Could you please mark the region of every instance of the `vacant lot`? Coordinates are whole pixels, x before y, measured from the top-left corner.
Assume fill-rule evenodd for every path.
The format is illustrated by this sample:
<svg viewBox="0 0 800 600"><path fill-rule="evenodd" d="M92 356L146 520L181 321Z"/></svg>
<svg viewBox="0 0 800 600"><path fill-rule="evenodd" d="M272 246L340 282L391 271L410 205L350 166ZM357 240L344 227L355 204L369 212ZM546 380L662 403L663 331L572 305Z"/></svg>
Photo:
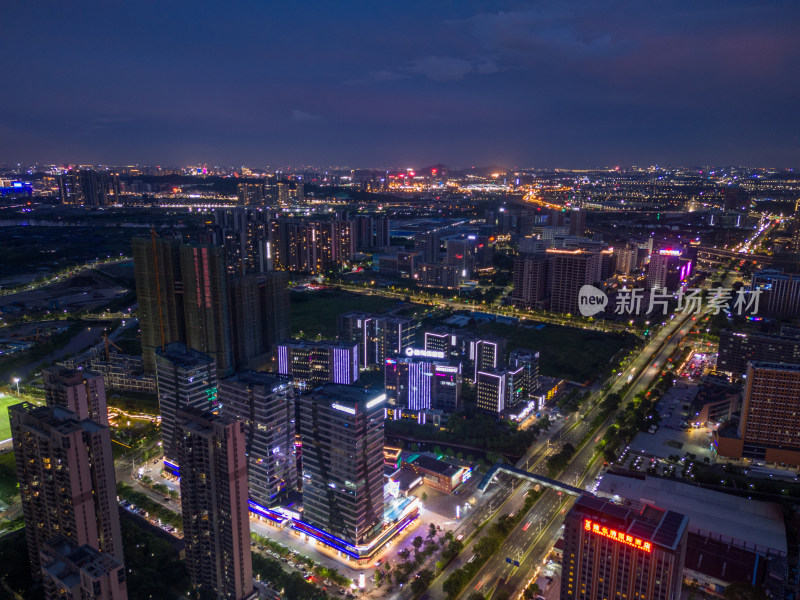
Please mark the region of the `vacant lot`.
<svg viewBox="0 0 800 600"><path fill-rule="evenodd" d="M489 323L476 326L477 331L490 332L507 339L507 351L519 348L526 348L540 353L540 371L544 375L582 383L604 373L612 357L621 349L633 347L636 337L630 334L624 333L609 333L547 324L538 329L519 326L494 323Z"/></svg>
<svg viewBox="0 0 800 600"><path fill-rule="evenodd" d="M398 305L398 301L388 298L331 290L322 290L314 292L291 292L291 328L293 336L308 337L315 337L318 333L325 339L335 338L337 331L337 316L342 313L355 310L367 312L384 312Z"/></svg>

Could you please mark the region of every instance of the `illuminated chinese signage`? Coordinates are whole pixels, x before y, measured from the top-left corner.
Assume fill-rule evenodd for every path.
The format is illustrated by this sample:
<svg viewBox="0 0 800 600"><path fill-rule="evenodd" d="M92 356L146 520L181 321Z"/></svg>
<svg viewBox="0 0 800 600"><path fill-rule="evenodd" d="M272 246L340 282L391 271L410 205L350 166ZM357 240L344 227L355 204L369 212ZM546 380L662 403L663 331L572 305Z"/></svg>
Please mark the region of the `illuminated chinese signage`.
<svg viewBox="0 0 800 600"><path fill-rule="evenodd" d="M661 255L674 256L679 256L683 253L679 250L665 249L663 249L659 251L660 256Z"/></svg>
<svg viewBox="0 0 800 600"><path fill-rule="evenodd" d="M589 519L584 519L584 529L593 533L621 543L644 551L649 553L652 549L652 542L645 541L640 538L625 533L596 523Z"/></svg>
<svg viewBox="0 0 800 600"><path fill-rule="evenodd" d="M441 359L445 358L445 353L441 351L419 349L410 347L405 350L406 356L411 357L417 357L436 358Z"/></svg>

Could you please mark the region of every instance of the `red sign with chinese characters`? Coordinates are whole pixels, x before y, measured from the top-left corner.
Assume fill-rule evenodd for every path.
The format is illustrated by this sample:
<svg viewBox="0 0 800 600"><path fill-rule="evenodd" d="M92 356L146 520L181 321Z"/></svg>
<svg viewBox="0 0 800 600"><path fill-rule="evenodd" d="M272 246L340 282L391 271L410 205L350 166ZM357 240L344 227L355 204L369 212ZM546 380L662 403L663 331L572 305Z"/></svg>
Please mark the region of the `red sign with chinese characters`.
<svg viewBox="0 0 800 600"><path fill-rule="evenodd" d="M645 541L639 538L596 523L589 519L584 519L584 529L593 533L616 541L649 553L653 550L651 542Z"/></svg>

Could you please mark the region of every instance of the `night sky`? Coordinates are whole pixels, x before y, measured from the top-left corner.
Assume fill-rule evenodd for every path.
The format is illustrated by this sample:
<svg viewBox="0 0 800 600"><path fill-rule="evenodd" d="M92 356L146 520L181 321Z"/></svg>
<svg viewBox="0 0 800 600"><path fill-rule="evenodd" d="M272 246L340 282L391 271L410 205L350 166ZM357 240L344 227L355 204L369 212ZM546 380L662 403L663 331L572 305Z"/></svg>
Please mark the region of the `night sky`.
<svg viewBox="0 0 800 600"><path fill-rule="evenodd" d="M37 161L57 163L170 164L198 163L279 167L304 164L373 167L419 167L439 162L452 166L588 167L625 165L695 165L800 166L800 2L687 1L589 2L366 1L284 2L177 2L4 0L0 14L0 55L3 59L3 83L0 98L0 162Z"/></svg>

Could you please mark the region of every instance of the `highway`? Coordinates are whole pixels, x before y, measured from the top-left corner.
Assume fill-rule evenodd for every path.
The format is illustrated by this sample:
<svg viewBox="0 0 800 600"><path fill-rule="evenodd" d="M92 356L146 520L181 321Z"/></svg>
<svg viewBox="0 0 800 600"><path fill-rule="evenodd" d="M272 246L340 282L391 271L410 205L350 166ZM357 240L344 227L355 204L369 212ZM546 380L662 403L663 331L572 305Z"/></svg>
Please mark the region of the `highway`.
<svg viewBox="0 0 800 600"><path fill-rule="evenodd" d="M573 497L558 494L552 490L546 490L541 498L507 539L501 550L487 562L470 585L470 591L478 584L477 590L487 593L501 577L506 580L505 590L522 590L547 555L560 534L563 517L574 501ZM637 369L632 385L623 398L622 405L630 401L658 377L667 360L693 325L690 315L679 315L656 337L629 369ZM578 451L558 480L580 487L589 487L603 466L603 459L595 453L596 444L614 420L616 414L612 414L600 427L597 434ZM507 556L520 562L520 567L515 567L505 561ZM620 383L611 390L616 391L621 387ZM621 379L627 379L627 373Z"/></svg>
<svg viewBox="0 0 800 600"><path fill-rule="evenodd" d="M552 490L546 490L540 499L512 532L502 547L479 571L462 594L466 596L470 591L490 592L500 578L508 578L507 587L521 588L557 539L563 516L571 504L570 499ZM631 386L623 398L623 404L645 389L660 373L664 363L690 329L693 323L691 315L678 314L660 330L613 384L608 393L619 392L631 376ZM561 436L558 443L549 448L549 440L538 443L516 465L521 468L528 466L532 472L548 475L544 459L569 443L577 448L588 432L600 396L598 392L576 416L577 420ZM583 488L591 483L604 462L595 457L595 446L615 418L613 413L599 428L597 434L578 450L567 468L557 479ZM506 488L508 498L503 505L493 505L494 519L523 509L525 492L530 488L530 483L517 484L513 492L508 485L508 475L497 478L486 493L493 493L492 487ZM446 597L442 589L442 582L454 571L471 559L474 545L480 536L476 536L454 560L435 580L421 598L425 600L442 600ZM399 592L392 598L412 598L410 592ZM520 561L520 567L514 567L506 561L506 557ZM475 520L472 531L479 522Z"/></svg>
<svg viewBox="0 0 800 600"><path fill-rule="evenodd" d="M352 285L338 281L334 284L346 291L367 295L373 295L403 300L408 297L410 302L472 312L480 312L502 316L554 324L583 329L588 329L602 331L628 331L632 330L627 324L608 321L602 319L595 321L589 321L577 316L568 317L559 313L552 313L545 311L534 311L522 310L509 306L496 307L429 295L419 290L409 291L395 291L383 288Z"/></svg>

